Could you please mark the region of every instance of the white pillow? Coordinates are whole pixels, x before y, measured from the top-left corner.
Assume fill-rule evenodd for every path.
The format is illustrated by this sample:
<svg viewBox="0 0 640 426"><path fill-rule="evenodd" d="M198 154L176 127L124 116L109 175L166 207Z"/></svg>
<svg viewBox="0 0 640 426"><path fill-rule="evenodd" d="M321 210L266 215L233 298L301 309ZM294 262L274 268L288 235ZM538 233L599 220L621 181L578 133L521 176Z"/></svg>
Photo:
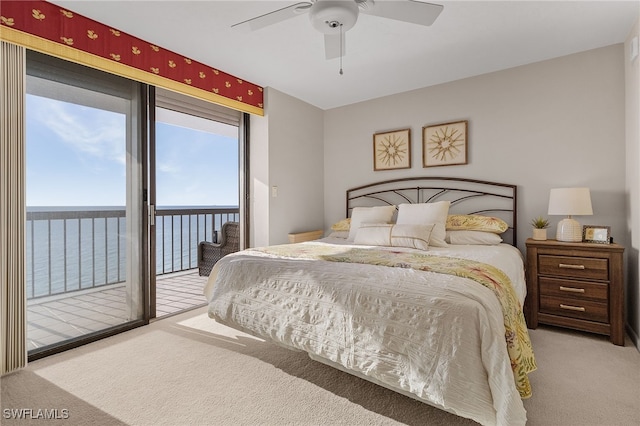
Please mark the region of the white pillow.
<svg viewBox="0 0 640 426"><path fill-rule="evenodd" d="M352 210L348 240L353 241L358 230L362 223L390 223L395 210L394 204L389 206L367 207L356 207Z"/></svg>
<svg viewBox="0 0 640 426"><path fill-rule="evenodd" d="M446 231L446 236L445 240L452 245L493 245L500 244L503 240L499 235L491 232L477 231L451 230L453 231Z"/></svg>
<svg viewBox="0 0 640 426"><path fill-rule="evenodd" d="M409 225L387 224L362 224L356 234L354 241L355 244L380 246L405 247L427 250L430 238L434 225Z"/></svg>
<svg viewBox="0 0 640 426"><path fill-rule="evenodd" d="M435 225L431 234L430 245L442 247L447 246L445 239L446 233L445 228L450 205L450 201L439 201L441 202L413 204L399 204L398 211L397 224L422 225L431 224Z"/></svg>

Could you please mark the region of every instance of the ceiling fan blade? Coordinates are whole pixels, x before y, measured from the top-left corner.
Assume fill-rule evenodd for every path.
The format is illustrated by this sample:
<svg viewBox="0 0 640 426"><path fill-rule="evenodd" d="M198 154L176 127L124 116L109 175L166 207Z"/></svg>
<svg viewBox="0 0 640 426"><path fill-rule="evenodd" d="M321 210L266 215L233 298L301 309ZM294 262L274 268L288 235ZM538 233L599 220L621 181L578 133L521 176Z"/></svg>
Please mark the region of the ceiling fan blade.
<svg viewBox="0 0 640 426"><path fill-rule="evenodd" d="M325 53L326 59L332 59L344 56L346 51L345 34L343 33L342 35L338 34L324 34L325 49Z"/></svg>
<svg viewBox="0 0 640 426"><path fill-rule="evenodd" d="M232 28L248 31L254 31L297 16L308 11L312 3L308 2L300 2L274 11L233 25Z"/></svg>
<svg viewBox="0 0 640 426"><path fill-rule="evenodd" d="M380 0L370 4L361 10L362 13L405 22L413 23L426 26L430 26L436 19L444 8L442 5L434 4L411 0L399 0L388 1Z"/></svg>

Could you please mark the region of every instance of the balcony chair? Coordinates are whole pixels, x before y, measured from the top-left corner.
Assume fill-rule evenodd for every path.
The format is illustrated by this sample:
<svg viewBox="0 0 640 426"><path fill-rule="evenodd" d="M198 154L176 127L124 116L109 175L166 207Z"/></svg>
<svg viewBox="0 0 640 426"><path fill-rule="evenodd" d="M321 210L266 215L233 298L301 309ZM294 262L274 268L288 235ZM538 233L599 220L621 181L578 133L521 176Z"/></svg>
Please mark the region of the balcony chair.
<svg viewBox="0 0 640 426"><path fill-rule="evenodd" d="M223 224L221 231L218 234L218 242L214 243L205 241L199 242L197 254L199 273L200 276L209 276L213 267L223 256L239 250L239 242L240 238L239 223L235 222L227 222Z"/></svg>

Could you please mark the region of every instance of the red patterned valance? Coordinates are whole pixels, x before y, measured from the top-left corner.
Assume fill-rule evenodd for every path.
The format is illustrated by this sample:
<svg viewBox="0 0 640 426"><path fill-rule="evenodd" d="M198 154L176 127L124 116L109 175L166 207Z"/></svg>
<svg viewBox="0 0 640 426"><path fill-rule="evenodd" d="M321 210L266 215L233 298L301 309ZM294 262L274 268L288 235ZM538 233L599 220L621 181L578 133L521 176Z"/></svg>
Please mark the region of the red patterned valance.
<svg viewBox="0 0 640 426"><path fill-rule="evenodd" d="M263 115L263 91L261 87L117 30L46 1L12 1L2 0L0 4L0 39L48 54L139 81L180 92L245 112Z"/></svg>

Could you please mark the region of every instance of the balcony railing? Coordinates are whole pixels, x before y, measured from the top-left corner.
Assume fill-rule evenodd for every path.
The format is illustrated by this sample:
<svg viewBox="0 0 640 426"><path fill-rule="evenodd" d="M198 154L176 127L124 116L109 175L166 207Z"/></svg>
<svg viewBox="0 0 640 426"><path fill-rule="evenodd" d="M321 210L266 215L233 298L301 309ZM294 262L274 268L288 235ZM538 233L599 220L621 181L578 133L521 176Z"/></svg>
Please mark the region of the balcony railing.
<svg viewBox="0 0 640 426"><path fill-rule="evenodd" d="M217 242L217 234L221 229L223 224L229 221L239 221L239 208L219 208L215 209L157 209L156 214L156 274L159 275L197 268L197 246L200 241L206 241Z"/></svg>
<svg viewBox="0 0 640 426"><path fill-rule="evenodd" d="M124 282L126 274L126 218L124 209L114 209L92 210L28 211L26 227L27 249L26 257L27 275L27 298L32 299ZM222 208L156 209L156 274L160 275L197 268L197 246L200 241L216 241L217 233L226 221L239 221L239 208Z"/></svg>

